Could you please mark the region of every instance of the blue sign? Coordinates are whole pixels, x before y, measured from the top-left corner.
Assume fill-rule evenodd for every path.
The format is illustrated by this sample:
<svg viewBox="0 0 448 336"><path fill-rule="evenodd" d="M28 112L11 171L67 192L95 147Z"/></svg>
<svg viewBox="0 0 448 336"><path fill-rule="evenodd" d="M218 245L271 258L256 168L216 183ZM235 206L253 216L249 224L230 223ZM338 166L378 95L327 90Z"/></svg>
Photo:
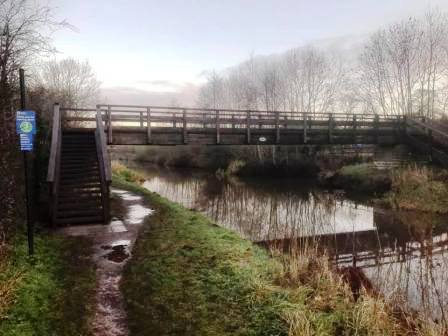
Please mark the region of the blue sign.
<svg viewBox="0 0 448 336"><path fill-rule="evenodd" d="M21 151L33 151L33 138L36 133L36 128L35 111L16 111L16 130L19 135L20 139L20 145Z"/></svg>
<svg viewBox="0 0 448 336"><path fill-rule="evenodd" d="M16 114L16 130L18 134L25 134L27 133L36 134L36 125L35 112L33 111L17 111Z"/></svg>
<svg viewBox="0 0 448 336"><path fill-rule="evenodd" d="M23 134L19 134L20 138L20 145L21 151L32 151L33 149L33 134L29 133L21 133Z"/></svg>

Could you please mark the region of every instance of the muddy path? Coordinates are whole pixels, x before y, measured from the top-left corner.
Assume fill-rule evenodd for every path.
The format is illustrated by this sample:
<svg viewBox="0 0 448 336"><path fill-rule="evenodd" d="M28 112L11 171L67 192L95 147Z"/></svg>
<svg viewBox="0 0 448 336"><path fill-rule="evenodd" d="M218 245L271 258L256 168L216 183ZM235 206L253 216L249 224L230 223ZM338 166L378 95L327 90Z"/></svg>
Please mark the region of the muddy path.
<svg viewBox="0 0 448 336"><path fill-rule="evenodd" d="M123 297L119 288L123 269L132 254L132 249L144 219L151 214L152 210L144 206L142 197L124 190L112 189L112 219L108 225L93 225L73 226L62 229L61 233L71 236L85 236L93 241L93 253L92 258L96 265L97 285L95 309L92 328L95 336L125 336L129 334L124 306Z"/></svg>

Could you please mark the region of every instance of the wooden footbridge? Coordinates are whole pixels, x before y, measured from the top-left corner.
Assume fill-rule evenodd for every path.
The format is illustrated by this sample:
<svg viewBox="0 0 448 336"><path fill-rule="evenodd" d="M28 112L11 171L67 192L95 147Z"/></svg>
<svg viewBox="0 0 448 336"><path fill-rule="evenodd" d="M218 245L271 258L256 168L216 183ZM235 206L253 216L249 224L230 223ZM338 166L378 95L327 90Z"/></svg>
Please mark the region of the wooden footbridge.
<svg viewBox="0 0 448 336"><path fill-rule="evenodd" d="M54 224L68 224L106 222L109 216L109 186L111 182L111 167L106 145L315 145L338 144L409 144L413 148L428 154L440 163L448 166L448 134L441 130L432 122L427 122L421 118L407 118L403 116L384 116L368 114L318 113L275 111L185 108L177 107L110 105L97 105L95 109L62 108L55 104L53 117L51 149L47 180L50 184L51 194L51 216Z"/></svg>

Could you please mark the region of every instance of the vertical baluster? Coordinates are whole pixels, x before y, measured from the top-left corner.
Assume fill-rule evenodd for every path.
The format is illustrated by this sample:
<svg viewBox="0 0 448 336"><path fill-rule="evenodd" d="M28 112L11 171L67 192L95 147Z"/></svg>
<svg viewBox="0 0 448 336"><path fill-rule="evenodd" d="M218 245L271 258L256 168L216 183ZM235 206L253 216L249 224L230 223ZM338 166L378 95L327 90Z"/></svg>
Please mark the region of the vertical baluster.
<svg viewBox="0 0 448 336"><path fill-rule="evenodd" d="M151 111L150 107L147 107L147 143L150 144L152 143L151 124Z"/></svg>
<svg viewBox="0 0 448 336"><path fill-rule="evenodd" d="M279 113L277 110L275 113L275 120L276 136L276 143L279 144L280 142L280 136L279 119Z"/></svg>
<svg viewBox="0 0 448 336"><path fill-rule="evenodd" d="M251 140L250 121L251 123L250 116L250 111L247 111L246 122L247 144L250 144Z"/></svg>
<svg viewBox="0 0 448 336"><path fill-rule="evenodd" d="M328 140L330 144L333 143L333 114L331 113L329 113L328 118Z"/></svg>
<svg viewBox="0 0 448 336"><path fill-rule="evenodd" d="M108 143L111 144L113 143L112 124L112 115L111 106L108 106L107 112L107 116L108 132Z"/></svg>
<svg viewBox="0 0 448 336"><path fill-rule="evenodd" d="M306 144L308 140L307 130L308 126L308 121L307 119L308 117L306 112L304 112L303 115L303 143Z"/></svg>
<svg viewBox="0 0 448 336"><path fill-rule="evenodd" d="M183 113L183 143L186 144L187 142L187 122L186 115L186 111L184 108Z"/></svg>
<svg viewBox="0 0 448 336"><path fill-rule="evenodd" d="M219 110L216 110L215 122L216 124L216 143L219 144L220 144L220 129L219 114Z"/></svg>

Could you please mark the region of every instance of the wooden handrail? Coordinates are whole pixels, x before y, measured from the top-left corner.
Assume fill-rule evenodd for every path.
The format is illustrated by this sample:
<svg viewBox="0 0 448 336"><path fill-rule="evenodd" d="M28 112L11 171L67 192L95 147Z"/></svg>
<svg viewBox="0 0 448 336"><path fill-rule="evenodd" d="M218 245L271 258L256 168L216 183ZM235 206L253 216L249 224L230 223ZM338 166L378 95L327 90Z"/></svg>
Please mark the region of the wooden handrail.
<svg viewBox="0 0 448 336"><path fill-rule="evenodd" d="M53 112L52 131L50 154L48 166L47 177L47 181L50 185L49 188L50 193L49 197L50 211L50 220L52 224L55 222L56 214L56 208L58 196L59 184L59 178L61 154L62 134L61 117L60 113L60 108L59 104L55 104Z"/></svg>
<svg viewBox="0 0 448 336"><path fill-rule="evenodd" d="M408 119L409 122L409 120L411 121L417 125L423 128L423 130L431 130L432 132L441 136L448 139L448 134L425 123L414 119ZM410 126L412 126L411 124Z"/></svg>
<svg viewBox="0 0 448 336"><path fill-rule="evenodd" d="M56 178L57 164L58 157L60 156L61 129L61 125L60 110L59 104L55 104L54 107L52 125L52 132L50 153L47 176L47 182L54 182Z"/></svg>
<svg viewBox="0 0 448 336"><path fill-rule="evenodd" d="M109 192L109 188L112 180L111 173L111 166L107 149L107 143L104 130L103 121L100 108L97 109L96 119L95 140L99 165L101 184L101 189L103 213L103 218L105 223L107 223L109 219L110 207Z"/></svg>

